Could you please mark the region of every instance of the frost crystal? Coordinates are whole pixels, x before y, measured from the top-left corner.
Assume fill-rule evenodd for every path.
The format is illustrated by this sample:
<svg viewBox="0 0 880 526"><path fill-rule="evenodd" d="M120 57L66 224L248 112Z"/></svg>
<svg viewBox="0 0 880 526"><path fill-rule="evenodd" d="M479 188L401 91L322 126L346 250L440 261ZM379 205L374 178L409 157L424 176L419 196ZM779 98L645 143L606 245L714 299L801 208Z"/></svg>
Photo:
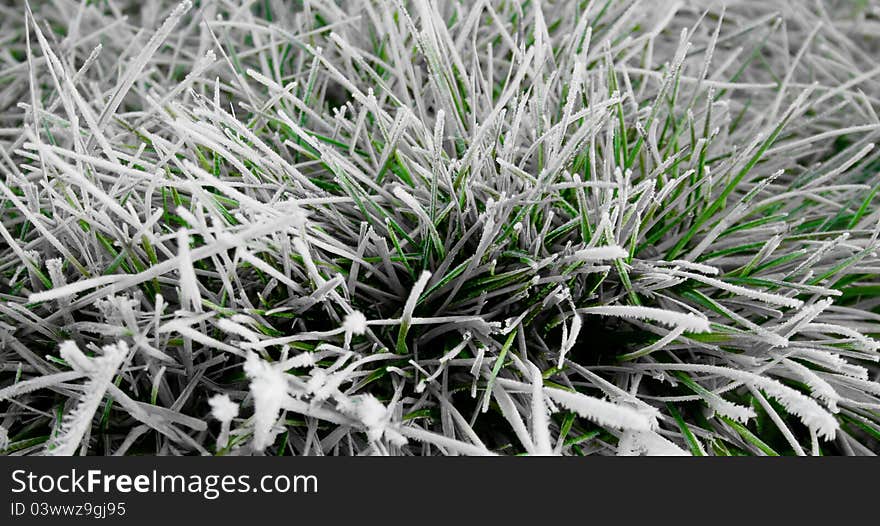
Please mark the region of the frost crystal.
<svg viewBox="0 0 880 526"><path fill-rule="evenodd" d="M345 316L342 326L345 332L357 335L361 335L365 333L367 329L367 320L364 314L359 311L353 311Z"/></svg>
<svg viewBox="0 0 880 526"><path fill-rule="evenodd" d="M371 395L361 395L353 402L353 406L356 416L367 429L367 435L371 441L377 441L383 438L398 446L402 446L406 444L406 438L392 428L389 424L390 416L386 407L377 399Z"/></svg>
<svg viewBox="0 0 880 526"><path fill-rule="evenodd" d="M288 394L287 382L284 372L251 353L245 362L244 369L250 381L250 390L254 400L254 435L253 446L256 451L262 451L274 441L275 432L274 427Z"/></svg>
<svg viewBox="0 0 880 526"><path fill-rule="evenodd" d="M221 422L230 422L239 415L239 409L238 405L230 399L228 395L224 394L219 394L210 398L208 402L211 408L211 413L214 418Z"/></svg>

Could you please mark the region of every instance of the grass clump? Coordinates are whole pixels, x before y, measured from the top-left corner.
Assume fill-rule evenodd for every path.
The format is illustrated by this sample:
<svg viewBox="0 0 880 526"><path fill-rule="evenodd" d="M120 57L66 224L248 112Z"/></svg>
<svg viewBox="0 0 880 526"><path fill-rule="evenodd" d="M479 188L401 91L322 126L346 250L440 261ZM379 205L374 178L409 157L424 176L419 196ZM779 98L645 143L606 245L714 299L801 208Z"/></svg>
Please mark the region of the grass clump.
<svg viewBox="0 0 880 526"><path fill-rule="evenodd" d="M878 5L874 2L721 2L553 1L259 1L54 1L2 7L0 74L0 441L4 454L198 454L349 455L524 454L865 455L880 452L880 384L876 383L880 326L878 170Z"/></svg>

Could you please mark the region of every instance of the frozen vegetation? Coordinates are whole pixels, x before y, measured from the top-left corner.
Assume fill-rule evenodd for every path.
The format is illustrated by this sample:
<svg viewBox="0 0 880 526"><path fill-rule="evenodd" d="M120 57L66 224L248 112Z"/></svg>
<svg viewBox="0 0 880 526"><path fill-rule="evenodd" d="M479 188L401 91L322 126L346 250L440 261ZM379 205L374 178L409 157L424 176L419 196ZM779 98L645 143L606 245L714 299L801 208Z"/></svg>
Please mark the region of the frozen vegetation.
<svg viewBox="0 0 880 526"><path fill-rule="evenodd" d="M193 0L31 0L0 5L0 450L9 455L868 455L880 452L880 238L880 153L880 1L795 0L411 0Z"/></svg>

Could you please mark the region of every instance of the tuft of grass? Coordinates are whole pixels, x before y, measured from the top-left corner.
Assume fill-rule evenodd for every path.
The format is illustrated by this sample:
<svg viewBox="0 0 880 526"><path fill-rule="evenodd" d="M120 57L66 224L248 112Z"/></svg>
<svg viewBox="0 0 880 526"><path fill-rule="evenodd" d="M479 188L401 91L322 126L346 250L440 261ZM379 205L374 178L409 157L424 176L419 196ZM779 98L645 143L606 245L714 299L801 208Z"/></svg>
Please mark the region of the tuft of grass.
<svg viewBox="0 0 880 526"><path fill-rule="evenodd" d="M880 6L875 2L723 2L376 0L285 2L58 1L0 6L0 445L1 454L302 455L866 455L880 453L880 205L880 117Z"/></svg>

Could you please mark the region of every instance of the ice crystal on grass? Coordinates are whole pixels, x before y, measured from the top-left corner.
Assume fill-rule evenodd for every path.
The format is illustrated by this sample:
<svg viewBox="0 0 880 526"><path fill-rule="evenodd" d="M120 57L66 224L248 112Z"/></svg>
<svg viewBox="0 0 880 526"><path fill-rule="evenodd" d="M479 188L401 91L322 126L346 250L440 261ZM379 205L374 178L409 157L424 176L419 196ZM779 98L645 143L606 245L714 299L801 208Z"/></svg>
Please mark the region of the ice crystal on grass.
<svg viewBox="0 0 880 526"><path fill-rule="evenodd" d="M588 455L863 455L880 453L880 259L880 107L880 46L876 2L737 1L645 2L370 0L279 2L145 0L102 2L61 0L0 5L0 444L5 454Z"/></svg>
<svg viewBox="0 0 880 526"><path fill-rule="evenodd" d="M51 455L68 456L75 454L84 436L91 431L93 418L103 399L104 395L117 373L120 366L127 357L129 349L126 343L122 342L104 347L100 356L92 358L87 357L73 341L67 341L60 345L60 355L73 369L85 375L88 379L82 387L83 393L72 410L64 416L60 429L54 431L54 435L47 448L47 453Z"/></svg>
<svg viewBox="0 0 880 526"><path fill-rule="evenodd" d="M679 327L690 332L710 332L709 323L707 319L692 313L682 313L649 307L612 305L614 306L589 307L579 310L584 314L594 314L632 318L649 319L671 327Z"/></svg>
<svg viewBox="0 0 880 526"><path fill-rule="evenodd" d="M388 409L378 400L373 395L362 395L353 403L355 415L366 428L368 438L372 441L377 441L383 438L387 439L390 443L399 447L405 445L407 442L406 438L390 426Z"/></svg>
<svg viewBox="0 0 880 526"><path fill-rule="evenodd" d="M250 381L250 391L253 398L254 412L253 420L254 430L253 446L255 450L260 452L272 444L276 431L275 424L279 417L285 400L288 395L287 382L283 371L251 353L248 356L244 365L244 369Z"/></svg>
<svg viewBox="0 0 880 526"><path fill-rule="evenodd" d="M221 430L217 440L217 449L220 450L227 444L229 436L232 420L238 416L239 412L239 406L229 398L228 394L218 394L208 399L208 403L211 408L211 415L221 423Z"/></svg>
<svg viewBox="0 0 880 526"><path fill-rule="evenodd" d="M652 427L651 421L645 416L641 414L634 409L577 393L570 392L554 388L546 388L545 392L551 400L587 419L594 421L600 425L618 429L647 430Z"/></svg>
<svg viewBox="0 0 880 526"><path fill-rule="evenodd" d="M239 408L226 394L220 394L212 397L208 400L208 402L211 408L211 414L214 418L223 423L228 423L238 416Z"/></svg>
<svg viewBox="0 0 880 526"><path fill-rule="evenodd" d="M349 347L352 336L357 335L363 335L367 329L367 321L365 315L359 311L353 311L345 316L343 321L342 328L345 333L345 347Z"/></svg>
<svg viewBox="0 0 880 526"><path fill-rule="evenodd" d="M677 446L673 443L654 432L646 431L626 431L620 438L618 445L618 455L623 456L636 456L644 454L651 456L688 456L688 453Z"/></svg>

